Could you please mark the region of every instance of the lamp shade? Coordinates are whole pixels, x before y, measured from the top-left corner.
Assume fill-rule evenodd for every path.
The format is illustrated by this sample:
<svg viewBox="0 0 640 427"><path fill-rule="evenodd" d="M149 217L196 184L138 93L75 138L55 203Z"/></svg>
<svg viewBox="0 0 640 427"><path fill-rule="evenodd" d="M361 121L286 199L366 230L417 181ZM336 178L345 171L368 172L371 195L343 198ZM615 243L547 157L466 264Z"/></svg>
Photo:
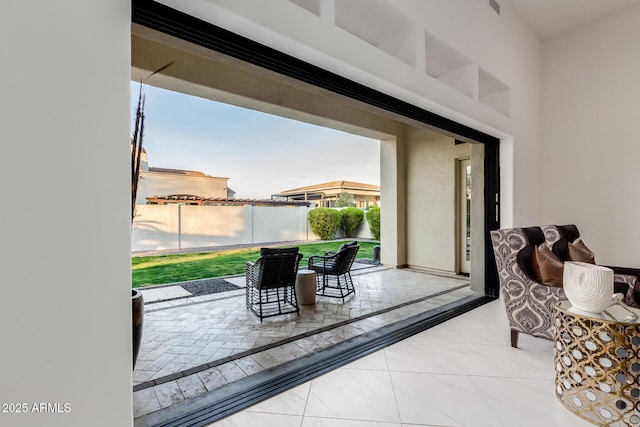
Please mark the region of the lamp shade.
<svg viewBox="0 0 640 427"><path fill-rule="evenodd" d="M594 313L600 313L611 304L614 291L613 270L609 268L588 263L580 262L568 261L564 263L563 282L564 291L567 298L576 309Z"/></svg>

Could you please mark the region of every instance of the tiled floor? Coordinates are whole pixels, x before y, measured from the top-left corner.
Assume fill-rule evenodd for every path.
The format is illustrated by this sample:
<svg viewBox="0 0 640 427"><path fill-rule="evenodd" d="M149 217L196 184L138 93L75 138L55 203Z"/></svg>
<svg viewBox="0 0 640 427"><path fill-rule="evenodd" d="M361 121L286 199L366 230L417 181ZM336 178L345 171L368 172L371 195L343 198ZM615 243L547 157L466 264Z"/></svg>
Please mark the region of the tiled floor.
<svg viewBox="0 0 640 427"><path fill-rule="evenodd" d="M301 306L300 317L293 314L264 319L262 323L245 308L245 289L149 304L145 305L145 314L142 345L134 373L134 416L139 417L184 402L191 398L211 392L221 387L305 355L311 354L365 333L472 295L467 278L438 276L412 271L381 267L354 270L353 277L357 292L344 303L338 299L318 297L315 305ZM244 278L228 279L238 286L244 286Z"/></svg>
<svg viewBox="0 0 640 427"><path fill-rule="evenodd" d="M310 427L489 426L549 426L576 427L592 425L563 408L556 399L554 389L553 349L551 341L521 335L518 350L509 346L509 333L502 301L497 300L425 331L231 416L212 424L217 427L251 426Z"/></svg>

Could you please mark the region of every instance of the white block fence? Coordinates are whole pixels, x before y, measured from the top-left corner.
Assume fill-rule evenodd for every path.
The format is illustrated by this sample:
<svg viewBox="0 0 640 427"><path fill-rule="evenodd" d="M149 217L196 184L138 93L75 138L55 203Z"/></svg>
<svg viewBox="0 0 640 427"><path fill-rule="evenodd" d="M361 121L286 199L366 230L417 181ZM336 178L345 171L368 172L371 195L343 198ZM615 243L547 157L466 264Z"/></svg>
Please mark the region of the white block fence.
<svg viewBox="0 0 640 427"><path fill-rule="evenodd" d="M308 211L313 208L301 207L264 207L248 205L240 206L198 206L172 204L168 205L137 205L135 217L132 228L132 252L167 249L181 249L212 246L221 246L239 244L255 244L292 241L317 240L317 236L312 233L307 220ZM356 237L366 239L372 238L365 215ZM340 229L336 237L344 237Z"/></svg>

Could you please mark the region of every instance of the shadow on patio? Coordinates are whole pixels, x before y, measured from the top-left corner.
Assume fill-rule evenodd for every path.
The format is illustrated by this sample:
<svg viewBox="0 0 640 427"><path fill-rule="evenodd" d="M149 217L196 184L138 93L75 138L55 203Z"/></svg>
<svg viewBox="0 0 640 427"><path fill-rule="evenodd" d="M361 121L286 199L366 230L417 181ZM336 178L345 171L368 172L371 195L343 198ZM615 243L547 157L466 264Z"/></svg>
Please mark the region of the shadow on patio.
<svg viewBox="0 0 640 427"><path fill-rule="evenodd" d="M134 414L137 426L156 425L215 404L218 415L227 415L237 409L231 402L226 413L224 401L248 388L259 389L258 385L280 376L299 372L298 382L338 366L345 357L339 354L362 352L366 345L381 337L382 331L389 334L419 318L424 319L432 312L472 296L468 278L460 276L440 276L416 271L355 263L352 272L356 293L344 302L338 299L317 296L315 305L301 305L300 316L289 314L260 320L245 308L244 276L226 277L225 281L240 288L217 293L150 303L146 304L142 345L134 373ZM275 386L272 391L261 392L266 397L282 390ZM251 397L260 400L263 395Z"/></svg>

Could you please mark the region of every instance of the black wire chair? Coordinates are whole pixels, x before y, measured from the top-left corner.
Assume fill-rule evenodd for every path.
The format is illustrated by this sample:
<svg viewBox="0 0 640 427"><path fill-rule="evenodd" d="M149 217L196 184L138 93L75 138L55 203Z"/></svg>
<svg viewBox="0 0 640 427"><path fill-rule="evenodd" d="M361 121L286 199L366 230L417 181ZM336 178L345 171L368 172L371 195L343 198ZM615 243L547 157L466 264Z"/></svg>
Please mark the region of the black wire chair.
<svg viewBox="0 0 640 427"><path fill-rule="evenodd" d="M344 301L345 297L351 294L355 294L355 290L350 273L351 268L359 248L358 242L354 241L342 245L336 253L328 252L321 256L311 256L308 261L308 268L316 272L316 295L340 298Z"/></svg>
<svg viewBox="0 0 640 427"><path fill-rule="evenodd" d="M299 263L303 256L296 247L280 249L262 248L260 257L254 262L246 262L246 307L262 320L266 317L295 313L299 314L299 309L295 287L297 272Z"/></svg>

